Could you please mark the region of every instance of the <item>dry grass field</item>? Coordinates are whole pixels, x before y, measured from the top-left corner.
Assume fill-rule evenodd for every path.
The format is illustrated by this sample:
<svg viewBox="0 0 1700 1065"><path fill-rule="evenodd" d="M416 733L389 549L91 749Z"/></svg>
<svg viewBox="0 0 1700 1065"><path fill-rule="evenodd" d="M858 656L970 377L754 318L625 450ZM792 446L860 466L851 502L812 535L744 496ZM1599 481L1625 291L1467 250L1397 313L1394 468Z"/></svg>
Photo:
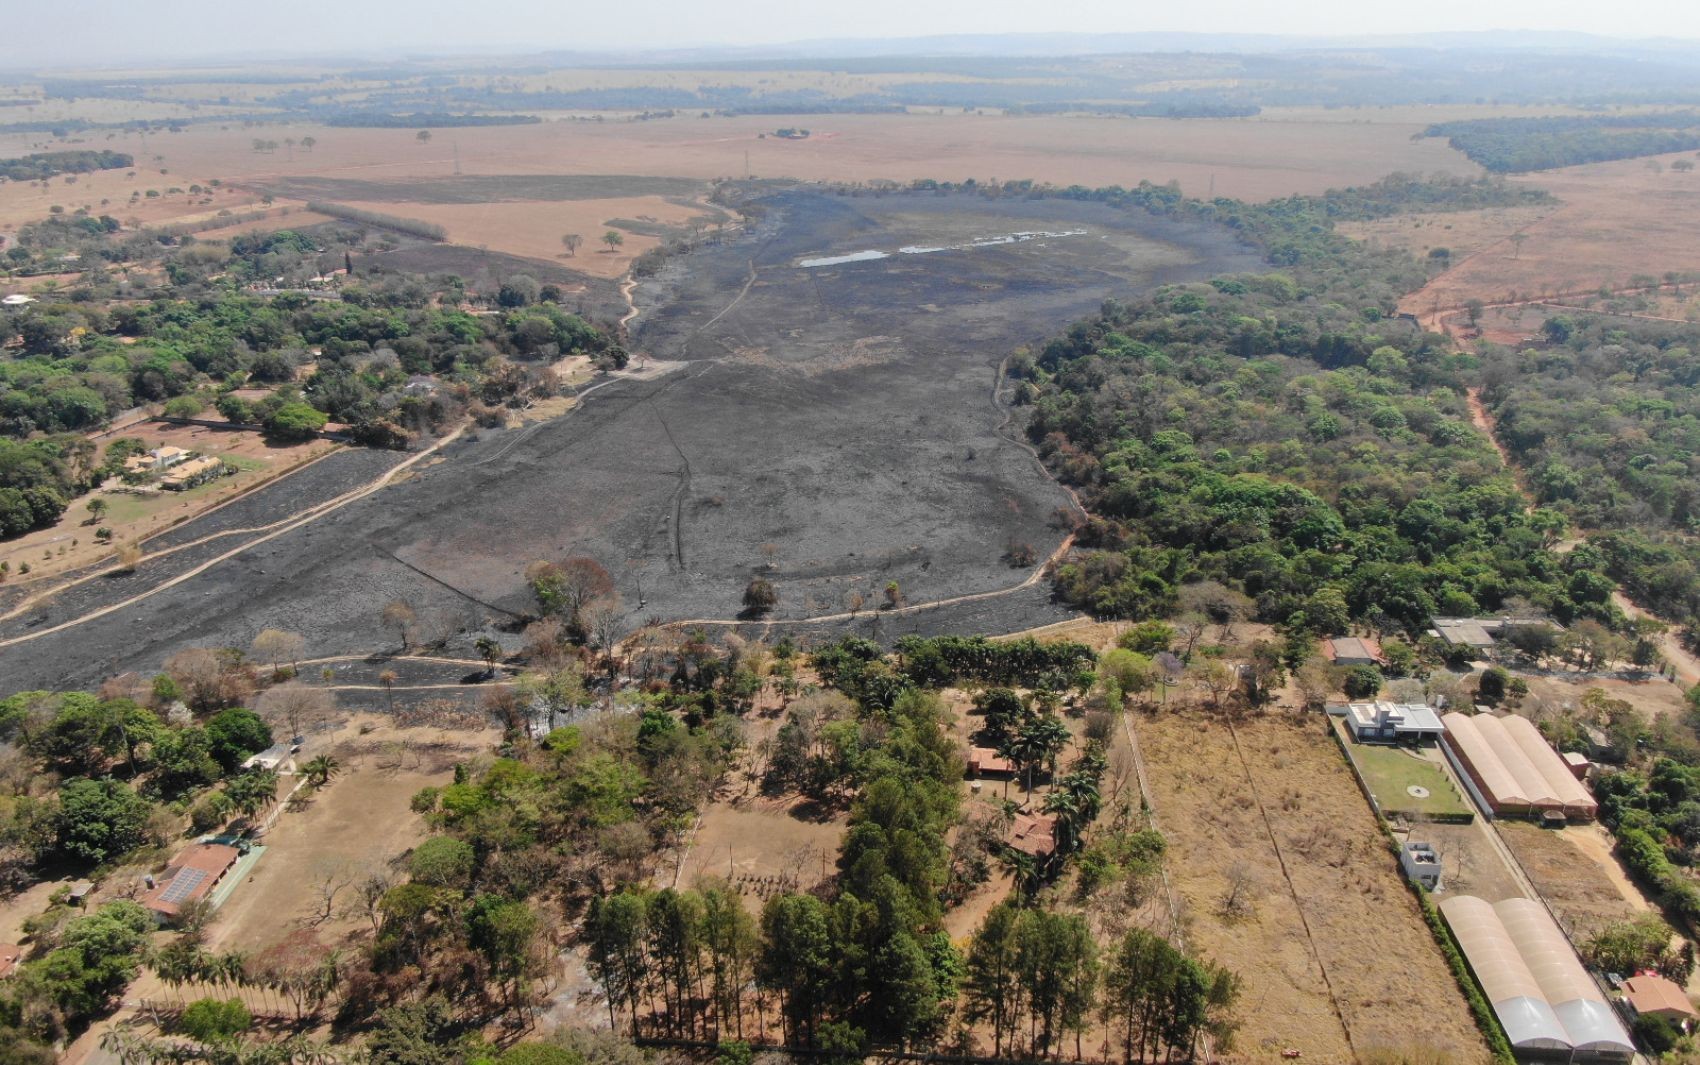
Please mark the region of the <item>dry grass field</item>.
<svg viewBox="0 0 1700 1065"><path fill-rule="evenodd" d="M422 819L408 808L411 797L423 787L444 785L452 779L453 765L492 748L496 733L428 728L394 728L380 715L359 715L337 733L315 744L311 751L329 753L341 763L341 773L320 793L301 792L301 808L284 811L262 841L268 849L249 878L219 911L209 930L209 944L216 949L258 952L308 931L319 942L332 945L367 926L365 916L350 911L355 896L351 886L339 890L331 918L317 921L326 882L352 885L357 875L387 869L429 833ZM361 736L362 725L374 730Z"/></svg>
<svg viewBox="0 0 1700 1065"><path fill-rule="evenodd" d="M1612 854L1610 836L1599 825L1577 825L1554 831L1529 822L1505 820L1496 825L1502 838L1574 941L1580 943L1608 924L1635 916L1649 907Z"/></svg>
<svg viewBox="0 0 1700 1065"><path fill-rule="evenodd" d="M1298 1049L1306 1060L1345 1062L1379 1049L1414 1052L1427 1047L1460 1062L1486 1060L1485 1049L1453 980L1343 759L1316 719L1269 715L1238 726L1240 755L1228 728L1199 714L1164 713L1135 721L1160 824L1170 844L1169 868L1180 897L1188 947L1237 971L1245 981L1237 1060L1279 1060L1283 1050Z"/></svg>
<svg viewBox="0 0 1700 1065"><path fill-rule="evenodd" d="M46 190L30 182L0 185L0 231L43 214L50 205L122 208L117 216L157 221L206 209L166 190L212 180L246 183L303 175L390 179L454 174L457 158L463 174L645 174L705 179L753 175L811 180L1024 179L1093 186L1178 180L1187 192L1261 199L1378 179L1393 170L1474 174L1478 169L1439 140L1410 140L1424 123L1413 115L1365 113L1278 113L1245 120L1115 119L1065 116L1021 117L974 115L833 115L811 120L814 136L802 142L763 136L788 121L771 116L551 121L540 125L443 130L422 145L408 129L345 129L296 124L252 127L204 125L159 135L91 132L59 143L41 134L0 135L0 157L57 147L111 149L136 155L137 169L80 176L73 185L56 178ZM254 152L255 137L281 142L315 137L314 148ZM214 195L217 208L252 203L246 193L225 190ZM161 195L128 209L130 193L153 188Z"/></svg>
<svg viewBox="0 0 1700 1065"><path fill-rule="evenodd" d="M694 220L709 221L709 216L698 210L655 196L544 202L515 202L464 204L423 203L403 201L351 201L351 205L443 225L451 242L529 258L553 260L572 270L600 277L621 277L635 257L661 243L657 236L621 229L623 243L612 249L600 240L614 222L630 220L667 227L685 227ZM574 255L567 256L560 238L566 233L579 233L584 242Z"/></svg>
<svg viewBox="0 0 1700 1065"><path fill-rule="evenodd" d="M1489 226L1473 255L1455 257L1454 266L1402 302L1401 309L1425 315L1436 307L1460 307L1472 297L1498 303L1517 295L1526 299L1620 287L1637 275L1661 275L1668 271L1700 271L1700 171L1675 171L1669 165L1687 154L1588 165L1527 175L1514 180L1553 192L1562 206L1522 227L1521 245L1505 236L1492 239L1504 227Z"/></svg>

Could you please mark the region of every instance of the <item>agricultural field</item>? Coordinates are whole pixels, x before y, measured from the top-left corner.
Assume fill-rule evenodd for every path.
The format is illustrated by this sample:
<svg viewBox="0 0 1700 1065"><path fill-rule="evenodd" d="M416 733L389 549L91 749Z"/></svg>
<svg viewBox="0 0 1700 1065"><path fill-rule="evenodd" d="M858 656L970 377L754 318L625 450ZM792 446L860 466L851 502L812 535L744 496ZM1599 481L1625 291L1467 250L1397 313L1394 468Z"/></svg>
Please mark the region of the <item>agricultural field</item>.
<svg viewBox="0 0 1700 1065"><path fill-rule="evenodd" d="M1489 227L1475 253L1454 258L1454 266L1402 300L1401 311L1430 316L1436 309L1461 308L1471 298L1491 304L1516 299L1574 298L1628 285L1634 276L1700 272L1700 170L1679 170L1670 164L1695 159L1689 154L1576 166L1510 179L1552 192L1562 206L1516 229L1522 239L1485 242L1505 226Z"/></svg>
<svg viewBox="0 0 1700 1065"><path fill-rule="evenodd" d="M1599 825L1577 825L1555 830L1524 821L1504 820L1496 826L1505 843L1575 942L1582 942L1607 925L1649 910L1648 904L1612 852L1610 833Z"/></svg>
<svg viewBox="0 0 1700 1065"><path fill-rule="evenodd" d="M1299 1050L1304 1060L1345 1061L1379 1050L1417 1054L1423 1045L1461 1062L1487 1060L1481 1037L1346 763L1317 717L1268 714L1230 727L1204 713L1160 713L1131 719L1146 764L1156 817L1170 845L1168 869L1180 899L1187 946L1237 971L1245 982L1242 1038L1236 1054L1253 1061L1278 1061L1285 1050ZM1411 1016L1425 1017L1422 1042L1413 1041Z"/></svg>

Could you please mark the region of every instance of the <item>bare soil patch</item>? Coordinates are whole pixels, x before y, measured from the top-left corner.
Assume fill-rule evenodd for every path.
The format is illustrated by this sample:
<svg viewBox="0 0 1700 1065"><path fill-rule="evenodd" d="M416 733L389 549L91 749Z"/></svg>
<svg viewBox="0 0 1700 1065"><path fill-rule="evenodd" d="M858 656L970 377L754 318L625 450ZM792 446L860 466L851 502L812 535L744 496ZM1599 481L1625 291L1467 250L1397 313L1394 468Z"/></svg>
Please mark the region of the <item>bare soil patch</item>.
<svg viewBox="0 0 1700 1065"><path fill-rule="evenodd" d="M246 883L240 886L216 915L208 937L214 949L260 951L308 928L321 942L334 943L367 926L364 915L352 912L354 877L365 872L390 870L393 862L429 834L423 820L409 808L409 800L420 788L451 782L454 763L491 748L497 737L496 731L470 732L428 728L395 729L383 717L363 715L326 740L315 739L311 753L325 751L342 763L342 771L322 792L300 791L298 809L286 809L261 841L268 848ZM322 922L314 919L321 910L325 882L351 884L338 893L332 916ZM362 724L374 727L368 735L358 732Z"/></svg>
<svg viewBox="0 0 1700 1065"><path fill-rule="evenodd" d="M1149 771L1155 806L1170 845L1168 866L1181 901L1188 946L1234 970L1244 978L1243 1035L1235 1054L1250 1060L1281 1060L1282 1050L1299 1049L1305 1060L1346 1061L1377 1048L1408 1051L1429 1045L1462 1061L1487 1060L1479 1033L1343 758L1316 718L1269 715L1239 725L1243 764L1227 727L1200 714L1162 713L1134 721ZM1421 1037L1412 1032L1412 1016L1425 1018ZM1223 906L1238 886L1236 914Z"/></svg>
<svg viewBox="0 0 1700 1065"><path fill-rule="evenodd" d="M1504 821L1497 824L1501 836L1575 943L1583 942L1604 927L1650 909L1612 853L1610 839L1599 825L1547 829L1528 822Z"/></svg>

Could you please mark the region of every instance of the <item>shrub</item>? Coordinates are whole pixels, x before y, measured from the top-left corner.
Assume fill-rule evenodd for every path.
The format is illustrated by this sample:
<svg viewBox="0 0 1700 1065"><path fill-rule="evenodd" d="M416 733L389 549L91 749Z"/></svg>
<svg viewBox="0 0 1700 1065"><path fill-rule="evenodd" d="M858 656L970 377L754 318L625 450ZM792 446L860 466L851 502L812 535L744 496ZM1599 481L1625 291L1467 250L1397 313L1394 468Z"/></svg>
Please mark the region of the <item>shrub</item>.
<svg viewBox="0 0 1700 1065"><path fill-rule="evenodd" d="M179 1030L202 1043L218 1043L228 1041L251 1026L253 1018L242 1001L234 998L226 1000L204 998L191 1003L184 1010L178 1022Z"/></svg>

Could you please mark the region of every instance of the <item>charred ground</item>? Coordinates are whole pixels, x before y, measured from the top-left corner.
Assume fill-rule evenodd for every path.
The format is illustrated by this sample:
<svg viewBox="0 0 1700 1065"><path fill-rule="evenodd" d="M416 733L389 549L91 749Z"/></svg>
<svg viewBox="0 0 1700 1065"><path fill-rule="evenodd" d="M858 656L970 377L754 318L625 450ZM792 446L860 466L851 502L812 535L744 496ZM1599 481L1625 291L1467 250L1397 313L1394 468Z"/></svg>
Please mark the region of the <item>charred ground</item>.
<svg viewBox="0 0 1700 1065"><path fill-rule="evenodd" d="M644 619L733 619L746 581L761 572L778 588L777 622L839 613L861 592L868 608L855 623L795 627L799 634L850 625L889 636L911 631L1011 631L1063 617L1041 583L1004 596L892 616L872 612L890 581L915 605L1012 587L1029 574L1004 560L1010 543L1030 545L1041 560L1061 542L1050 517L1069 500L1018 441L994 392L998 364L1017 347L1042 341L1107 299L1165 283L1254 268L1259 261L1224 231L1086 203L910 193L857 197L796 190L771 197L765 220L741 237L677 260L639 289L633 348L650 358L684 363L655 380L606 383L564 419L467 438L384 490L121 610L0 650L3 690L91 683L122 669L150 670L182 646L243 645L266 626L302 632L315 656L382 650L394 642L378 622L384 603L404 597L455 645L528 609L523 570L533 559L588 554L614 572L634 624ZM135 577L96 586L2 623L0 641L49 627L152 583L147 566ZM270 512L268 494L342 485L353 456L332 456L323 472L264 489L247 505ZM887 258L805 268L800 261L884 250ZM1014 233L1058 234L986 245ZM178 543L218 529L176 530ZM904 247L948 247L928 254L898 253ZM202 519L239 525L240 513Z"/></svg>

